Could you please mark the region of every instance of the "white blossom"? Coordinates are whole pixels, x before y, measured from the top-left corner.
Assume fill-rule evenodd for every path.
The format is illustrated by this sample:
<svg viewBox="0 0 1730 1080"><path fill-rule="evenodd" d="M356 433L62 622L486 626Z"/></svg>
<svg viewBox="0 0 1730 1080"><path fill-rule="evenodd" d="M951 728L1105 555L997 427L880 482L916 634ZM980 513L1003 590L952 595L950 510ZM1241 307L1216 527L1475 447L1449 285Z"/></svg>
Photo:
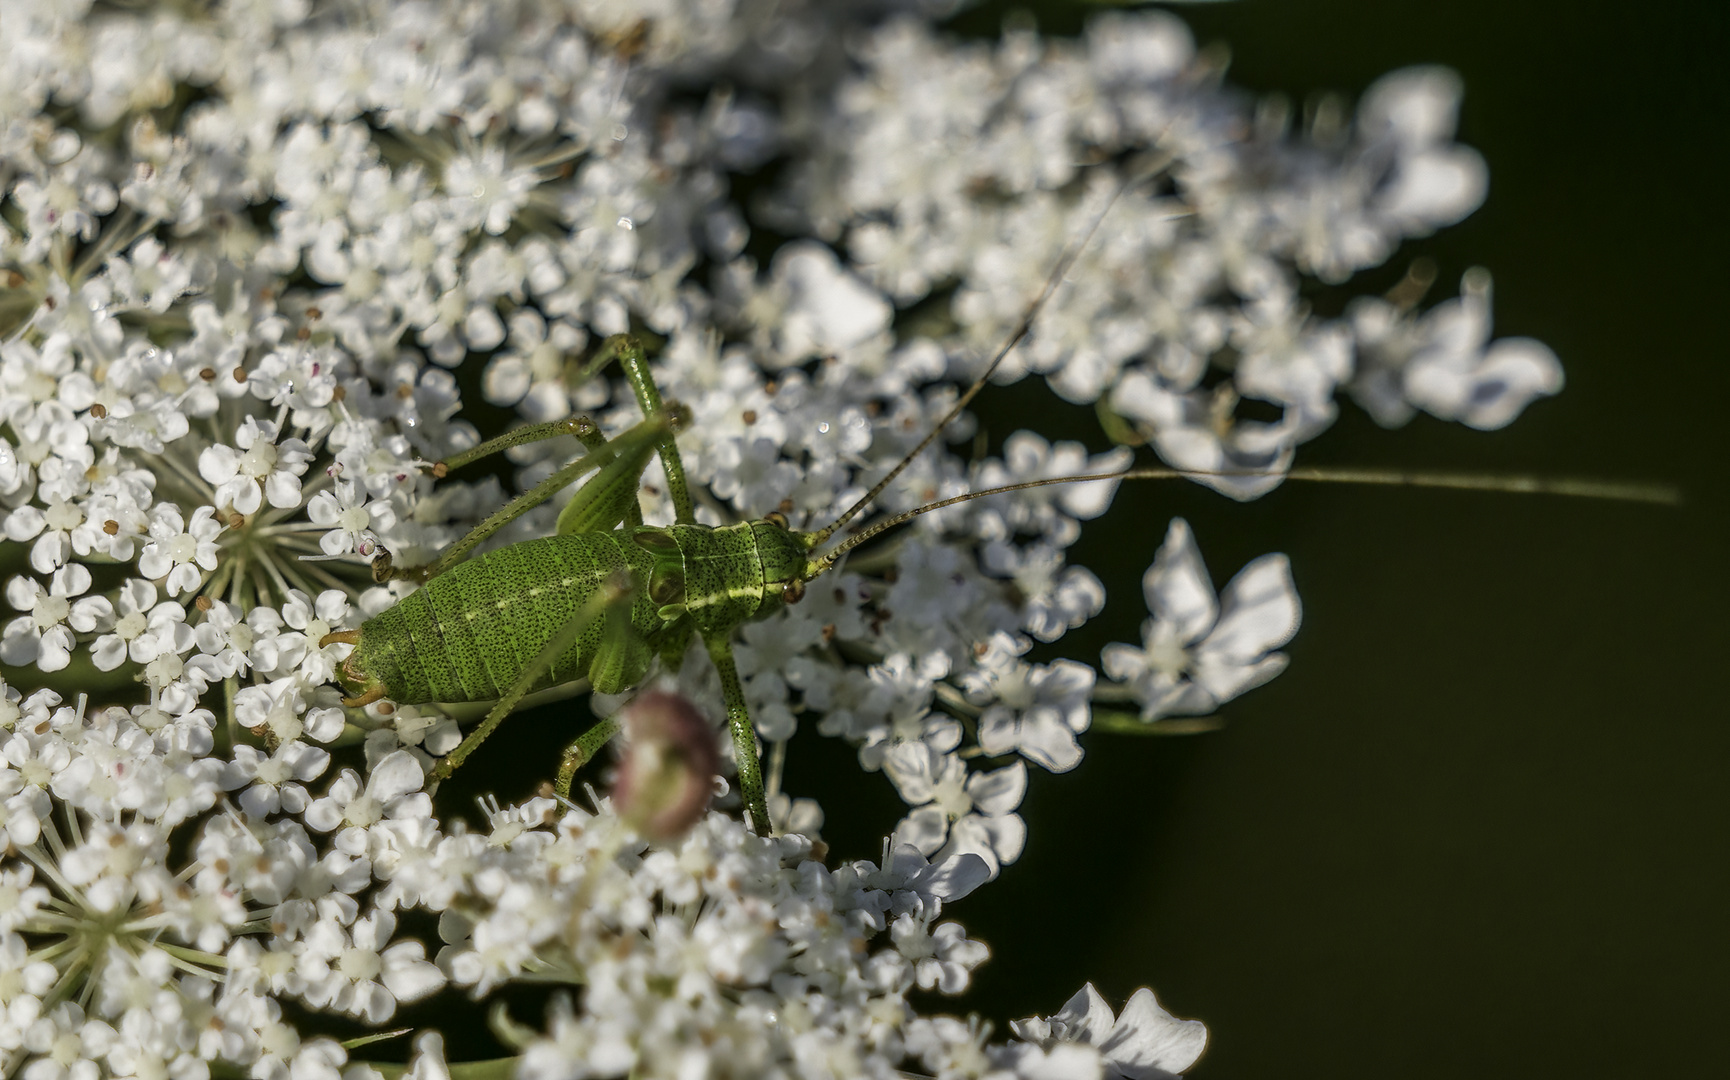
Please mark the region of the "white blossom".
<svg viewBox="0 0 1730 1080"><path fill-rule="evenodd" d="M105 597L80 597L91 585L91 574L82 564L73 564L54 572L47 590L32 577L14 577L6 584L7 603L14 609L30 613L8 623L0 640L0 654L8 663L22 665L34 663L42 671L58 671L68 664L74 641L73 631L89 632L112 615L112 606Z"/></svg>
<svg viewBox="0 0 1730 1080"><path fill-rule="evenodd" d="M1011 1048L1011 1054L1017 1057L1037 1047L1048 1049L1064 1043L1077 1043L1098 1048L1106 1080L1153 1080L1180 1075L1197 1062L1207 1045L1207 1030L1200 1021L1176 1019L1159 1005L1152 991L1144 987L1134 993L1117 1016L1090 983L1072 997L1057 1014L1013 1022L1010 1027L1024 1043Z"/></svg>
<svg viewBox="0 0 1730 1080"><path fill-rule="evenodd" d="M278 509L297 507L301 500L300 476L306 469L311 455L303 441L290 438L278 445L276 426L269 422L259 422L249 415L235 433L236 449L220 444L204 449L199 458L199 472L204 479L217 486L214 501L219 506L229 506L244 515L256 513L265 500Z"/></svg>
<svg viewBox="0 0 1730 1080"><path fill-rule="evenodd" d="M994 878L1002 865L1017 860L1025 843L1026 827L1017 813L1026 788L1026 770L1020 762L991 772L971 773L955 754L941 752L922 742L904 742L889 749L883 768L912 810L895 829L894 843L914 846L924 855L941 858L970 853L984 859Z"/></svg>
<svg viewBox="0 0 1730 1080"><path fill-rule="evenodd" d="M445 981L438 968L424 959L424 947L418 941L400 940L391 945L397 917L386 911L373 911L357 920L348 931L324 919L312 925L296 965L307 981L302 995L311 1006L345 1012L375 1024L390 1018L400 1001L411 1001L436 991Z"/></svg>
<svg viewBox="0 0 1730 1080"><path fill-rule="evenodd" d="M138 562L141 573L149 579L166 578L165 587L170 597L198 588L200 581L199 570L214 571L218 560L217 538L223 527L215 518L215 508L207 505L196 509L188 523L173 506L160 506L153 512L150 525L151 542L145 545Z"/></svg>
<svg viewBox="0 0 1730 1080"><path fill-rule="evenodd" d="M1302 614L1285 555L1266 555L1246 565L1217 597L1190 528L1183 519L1173 519L1158 555L1142 580L1150 617L1144 624L1142 648L1113 643L1101 653L1106 675L1127 684L1142 706L1142 717L1150 722L1162 716L1209 713L1222 703L1277 676L1288 663L1285 654L1273 651L1294 637Z"/></svg>
<svg viewBox="0 0 1730 1080"><path fill-rule="evenodd" d="M1000 632L988 641L976 659L974 668L961 679L964 689L985 707L978 720L978 744L988 754L1018 753L1050 771L1061 772L1074 768L1083 756L1077 737L1090 723L1089 703L1095 679L1093 669L1073 661L1059 660L1050 665L1031 665L1018 658L1031 646L1029 640Z"/></svg>

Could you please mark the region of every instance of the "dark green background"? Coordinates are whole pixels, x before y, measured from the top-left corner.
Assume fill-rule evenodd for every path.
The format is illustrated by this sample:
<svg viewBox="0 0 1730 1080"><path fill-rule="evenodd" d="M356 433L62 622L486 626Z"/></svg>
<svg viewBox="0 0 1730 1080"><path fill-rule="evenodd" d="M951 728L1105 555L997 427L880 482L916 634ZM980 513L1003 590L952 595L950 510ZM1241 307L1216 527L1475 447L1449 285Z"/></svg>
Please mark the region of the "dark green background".
<svg viewBox="0 0 1730 1080"><path fill-rule="evenodd" d="M1230 44L1233 83L1259 91L1360 93L1378 74L1409 63L1447 63L1465 76L1461 138L1483 152L1492 172L1487 204L1463 224L1408 248L1440 263L1436 300L1453 295L1462 269L1480 263L1495 272L1497 333L1539 336L1563 357L1569 385L1504 431L1486 434L1425 419L1385 433L1354 409L1299 457L1311 464L1403 465L1673 481L1687 492L1682 509L1438 492L1289 487L1240 507L1193 488L1127 488L1074 554L1108 580L1106 613L1063 645L1090 660L1102 640L1135 640L1144 611L1137 582L1170 515L1188 517L1219 585L1256 554L1287 551L1306 610L1285 676L1227 707L1228 729L1183 741L1090 737L1088 759L1072 775L1036 777L1024 810L1033 828L1025 856L996 883L952 910L996 950L966 1004L997 1020L1053 1009L1089 978L1116 1004L1145 984L1176 1014L1206 1019L1213 1039L1197 1077L1482 1077L1699 1075L1722 1069L1724 842L1730 739L1719 683L1730 607L1724 581L1726 193L1723 142L1730 129L1724 5L1254 1L1178 8L1202 41ZM1028 424L1047 414L1020 389L1004 393ZM1038 15L1052 31L1077 25L1075 12L1051 7ZM990 29L1003 6L969 17L969 28Z"/></svg>

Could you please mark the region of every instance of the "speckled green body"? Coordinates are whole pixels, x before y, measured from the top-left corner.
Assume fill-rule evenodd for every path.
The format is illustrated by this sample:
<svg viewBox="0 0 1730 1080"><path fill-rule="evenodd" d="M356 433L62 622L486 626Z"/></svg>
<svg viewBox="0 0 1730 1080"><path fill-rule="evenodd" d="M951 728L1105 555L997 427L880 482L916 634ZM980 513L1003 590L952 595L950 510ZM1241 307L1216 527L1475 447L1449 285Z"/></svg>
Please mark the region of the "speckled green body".
<svg viewBox="0 0 1730 1080"><path fill-rule="evenodd" d="M459 564L361 626L359 642L340 668L343 684L357 694L382 686L385 696L401 704L495 700L502 696L554 635L600 592L628 578L629 630L616 625L609 641L607 617L597 617L532 686L534 690L587 677L596 691L616 693L642 680L655 653L670 639L683 644L693 628L707 635L726 633L780 600L785 583L797 579L807 563L801 536L767 521L725 527L681 526L560 535L506 546Z"/></svg>

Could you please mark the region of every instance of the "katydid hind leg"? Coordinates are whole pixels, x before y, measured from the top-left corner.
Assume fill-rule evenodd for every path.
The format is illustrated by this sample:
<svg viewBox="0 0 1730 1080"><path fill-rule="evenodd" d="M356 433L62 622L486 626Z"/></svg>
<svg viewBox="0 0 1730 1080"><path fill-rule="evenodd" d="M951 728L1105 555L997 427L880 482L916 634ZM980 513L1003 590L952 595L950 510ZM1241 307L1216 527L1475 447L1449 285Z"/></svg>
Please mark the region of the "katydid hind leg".
<svg viewBox="0 0 1730 1080"><path fill-rule="evenodd" d="M557 520L556 531L561 535L610 532L626 521L641 519L638 491L642 472L656 448L656 442L640 439L626 443L622 441L645 425L639 425L629 431L592 449L590 455L606 459L598 473L583 484L561 510Z"/></svg>
<svg viewBox="0 0 1730 1080"><path fill-rule="evenodd" d="M491 708L478 726L449 754L440 761L430 773L433 780L447 779L516 707L540 678L550 671L558 659L572 648L597 619L606 618L611 611L621 606L628 612L633 595L628 582L614 581L602 586L570 616L519 674L516 680Z"/></svg>
<svg viewBox="0 0 1730 1080"><path fill-rule="evenodd" d="M624 523L627 528L633 528L644 524L640 501L634 489L624 499ZM606 438L592 423L584 430L577 433L578 438L589 452L594 452L606 444Z"/></svg>
<svg viewBox="0 0 1730 1080"><path fill-rule="evenodd" d="M644 351L635 338L623 335L609 340L608 345L613 346L633 392L646 417L665 413L665 405L652 376ZM687 478L674 438L669 433L659 447L669 495L674 507L676 524L696 524Z"/></svg>

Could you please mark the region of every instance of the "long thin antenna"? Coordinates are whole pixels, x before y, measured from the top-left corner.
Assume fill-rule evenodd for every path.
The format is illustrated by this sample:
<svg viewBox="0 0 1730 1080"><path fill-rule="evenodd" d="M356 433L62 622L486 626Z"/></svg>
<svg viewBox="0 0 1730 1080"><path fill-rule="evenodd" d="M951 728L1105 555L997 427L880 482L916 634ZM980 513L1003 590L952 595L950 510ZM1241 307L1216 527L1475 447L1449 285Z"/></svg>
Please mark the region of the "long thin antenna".
<svg viewBox="0 0 1730 1080"><path fill-rule="evenodd" d="M1172 159L1166 156L1147 167L1132 172L1121 181L1082 237L1067 250L1059 260L1038 296L1032 301L1013 331L996 353L984 372L977 378L919 444L862 497L828 526L811 535L813 548L825 543L834 533L856 517L928 447L960 414L980 391L1005 358L1029 332L1034 319L1096 233L1119 199L1131 186L1157 174L1169 165Z"/></svg>
<svg viewBox="0 0 1730 1080"><path fill-rule="evenodd" d="M1310 482L1434 488L1548 495L1677 506L1683 500L1679 489L1669 485L1513 475L1504 475L1351 468L1293 468L1284 473L1249 471L1208 471L1150 467L1114 472L1039 479L972 492L937 501L875 523L814 562L817 574L830 568L840 556L892 528L930 512L988 496L1058 484L1146 479L1180 479L1200 477L1244 477L1281 475L1285 479Z"/></svg>

